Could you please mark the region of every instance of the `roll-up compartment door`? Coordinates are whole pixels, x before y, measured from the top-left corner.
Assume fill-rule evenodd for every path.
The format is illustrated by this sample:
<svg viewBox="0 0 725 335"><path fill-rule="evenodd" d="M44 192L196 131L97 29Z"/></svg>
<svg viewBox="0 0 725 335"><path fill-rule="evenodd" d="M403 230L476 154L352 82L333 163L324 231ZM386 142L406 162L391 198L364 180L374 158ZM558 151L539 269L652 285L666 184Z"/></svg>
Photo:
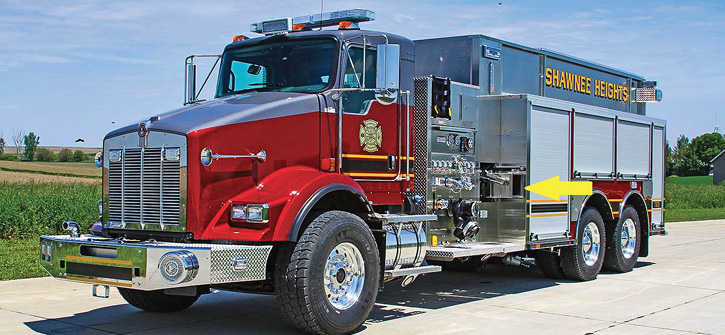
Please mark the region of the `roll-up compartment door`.
<svg viewBox="0 0 725 335"><path fill-rule="evenodd" d="M531 111L530 128L530 156L529 183L533 184L557 176L563 181L569 181L569 137L570 123L569 112L534 106ZM533 193L529 193L529 221L530 233L534 236L533 240L543 240L564 237L568 228L568 196L563 200L556 201Z"/></svg>
<svg viewBox="0 0 725 335"><path fill-rule="evenodd" d="M614 119L577 113L576 112L574 120L574 171L582 177L612 177L614 165Z"/></svg>
<svg viewBox="0 0 725 335"><path fill-rule="evenodd" d="M651 212L651 224L657 224L661 223L663 218L664 198L664 128L660 127L654 127L653 131L652 158L652 174L653 188Z"/></svg>
<svg viewBox="0 0 725 335"><path fill-rule="evenodd" d="M635 176L640 178L648 176L650 172L650 126L647 124L642 124L625 121L620 120L617 126L617 172L623 175L624 178L631 178Z"/></svg>

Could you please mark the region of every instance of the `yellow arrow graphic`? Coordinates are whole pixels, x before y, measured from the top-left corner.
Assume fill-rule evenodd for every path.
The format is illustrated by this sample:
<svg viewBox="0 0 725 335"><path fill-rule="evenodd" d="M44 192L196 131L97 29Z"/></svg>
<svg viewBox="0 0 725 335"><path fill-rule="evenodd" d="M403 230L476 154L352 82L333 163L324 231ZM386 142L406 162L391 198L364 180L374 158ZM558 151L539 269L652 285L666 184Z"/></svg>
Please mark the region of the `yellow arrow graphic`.
<svg viewBox="0 0 725 335"><path fill-rule="evenodd" d="M592 195L592 182L588 181L576 181L560 182L560 176L555 176L555 177L541 181L537 183L524 187L527 191L541 195L554 200L560 200L560 196L565 195Z"/></svg>

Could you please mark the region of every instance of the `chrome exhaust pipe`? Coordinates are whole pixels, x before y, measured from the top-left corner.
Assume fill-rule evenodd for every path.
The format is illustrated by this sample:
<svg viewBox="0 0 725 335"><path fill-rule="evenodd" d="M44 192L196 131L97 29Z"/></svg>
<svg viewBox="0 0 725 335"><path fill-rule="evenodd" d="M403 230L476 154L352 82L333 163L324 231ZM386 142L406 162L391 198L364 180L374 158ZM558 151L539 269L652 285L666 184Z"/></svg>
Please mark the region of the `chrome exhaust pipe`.
<svg viewBox="0 0 725 335"><path fill-rule="evenodd" d="M66 231L69 231L71 237L78 237L80 236L79 231L79 227L77 223L73 221L64 221L62 224L62 229Z"/></svg>

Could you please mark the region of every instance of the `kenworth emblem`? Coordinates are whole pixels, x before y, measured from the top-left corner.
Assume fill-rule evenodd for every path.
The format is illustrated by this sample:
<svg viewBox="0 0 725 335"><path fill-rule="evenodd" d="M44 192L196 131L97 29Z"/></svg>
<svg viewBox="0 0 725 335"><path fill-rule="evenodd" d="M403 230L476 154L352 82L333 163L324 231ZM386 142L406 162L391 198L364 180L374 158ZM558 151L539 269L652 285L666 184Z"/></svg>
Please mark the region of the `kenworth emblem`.
<svg viewBox="0 0 725 335"><path fill-rule="evenodd" d="M148 133L145 123L140 123L138 126L138 131L137 129L138 136L142 138L146 136Z"/></svg>
<svg viewBox="0 0 725 335"><path fill-rule="evenodd" d="M360 145L363 146L363 150L369 152L374 152L378 151L378 147L382 145L382 130L377 121L370 119L371 120L366 120L361 124L359 133L360 139Z"/></svg>

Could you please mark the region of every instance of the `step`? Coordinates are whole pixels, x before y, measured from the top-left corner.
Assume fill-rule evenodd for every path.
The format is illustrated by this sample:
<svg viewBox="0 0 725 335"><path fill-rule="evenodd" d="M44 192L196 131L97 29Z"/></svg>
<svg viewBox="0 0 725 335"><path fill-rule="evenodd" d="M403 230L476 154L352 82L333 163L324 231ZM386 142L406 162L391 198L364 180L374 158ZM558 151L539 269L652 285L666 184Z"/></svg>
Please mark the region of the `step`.
<svg viewBox="0 0 725 335"><path fill-rule="evenodd" d="M475 244L455 244L444 246L429 247L427 250L425 260L446 261L450 261L456 258L487 255L487 254L508 253L526 250L526 245L517 243L477 243Z"/></svg>
<svg viewBox="0 0 725 335"><path fill-rule="evenodd" d="M441 272L441 266L435 266L432 265L428 266L421 266L417 267L405 268L393 270L385 270L385 277L389 278L392 277L399 277L411 275L417 275L426 273Z"/></svg>

